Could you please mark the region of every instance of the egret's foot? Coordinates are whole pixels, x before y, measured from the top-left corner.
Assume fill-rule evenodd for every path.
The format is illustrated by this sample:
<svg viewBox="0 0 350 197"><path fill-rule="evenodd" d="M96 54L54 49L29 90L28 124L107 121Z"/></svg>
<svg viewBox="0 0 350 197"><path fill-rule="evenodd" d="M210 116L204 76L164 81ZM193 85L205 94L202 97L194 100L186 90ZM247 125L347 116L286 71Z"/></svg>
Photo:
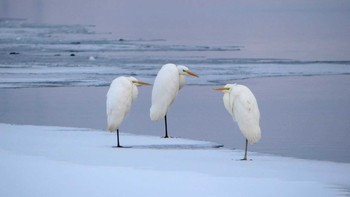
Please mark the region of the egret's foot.
<svg viewBox="0 0 350 197"><path fill-rule="evenodd" d="M161 138L173 138L170 136L164 136Z"/></svg>
<svg viewBox="0 0 350 197"><path fill-rule="evenodd" d="M118 145L120 146L112 146L112 148L133 148L130 146L124 146Z"/></svg>
<svg viewBox="0 0 350 197"><path fill-rule="evenodd" d="M242 158L244 159L240 159L240 161L252 161L252 159Z"/></svg>

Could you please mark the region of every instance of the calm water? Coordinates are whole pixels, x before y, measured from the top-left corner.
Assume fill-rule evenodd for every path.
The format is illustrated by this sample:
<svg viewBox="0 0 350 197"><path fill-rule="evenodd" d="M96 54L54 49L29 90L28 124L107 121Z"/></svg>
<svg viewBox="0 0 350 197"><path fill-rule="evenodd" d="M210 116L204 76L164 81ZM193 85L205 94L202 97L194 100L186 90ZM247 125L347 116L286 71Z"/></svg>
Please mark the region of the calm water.
<svg viewBox="0 0 350 197"><path fill-rule="evenodd" d="M174 136L215 141L231 148L243 148L243 139L222 104L222 94L210 90L214 86L236 82L247 84L257 96L262 113L263 140L250 149L255 151L303 158L350 162L349 147L346 141L349 137L349 105L350 44L350 27L347 22L350 17L350 2L342 0L310 2L298 0L280 2L272 0L262 2L257 0L249 1L170 1L155 0L140 2L121 0L84 1L80 0L27 0L0 0L0 122L28 124L71 126L105 129L105 93L111 80L120 75L133 75L141 80L152 82L159 68L169 62L186 65L202 77L198 79L190 78L187 87L182 91L169 116L169 126ZM123 131L144 134L161 135L163 126L162 122L151 122L148 118L151 88L144 87L140 91L140 96L128 118L123 125ZM194 94L199 101L193 101ZM140 124L132 124L136 119Z"/></svg>
<svg viewBox="0 0 350 197"><path fill-rule="evenodd" d="M347 142L350 137L350 123L348 119L350 112L349 88L350 82L350 76L327 76L315 77L289 77L253 79L236 81L250 87L257 97L261 113L262 140L257 144L248 148L252 151L302 158L343 162L350 162L350 146ZM106 126L105 103L105 97L108 87L72 87L70 88L35 88L13 89L0 89L0 122L20 124L51 125L95 128L104 131ZM244 149L244 140L233 120L223 107L221 92L213 91L211 86L187 86L182 90L168 115L169 131L171 136L213 141L223 144L228 148ZM159 136L163 135L164 126L162 121L154 122L149 119L151 87L141 87L139 97L135 102L130 113L122 125L121 131L139 134Z"/></svg>

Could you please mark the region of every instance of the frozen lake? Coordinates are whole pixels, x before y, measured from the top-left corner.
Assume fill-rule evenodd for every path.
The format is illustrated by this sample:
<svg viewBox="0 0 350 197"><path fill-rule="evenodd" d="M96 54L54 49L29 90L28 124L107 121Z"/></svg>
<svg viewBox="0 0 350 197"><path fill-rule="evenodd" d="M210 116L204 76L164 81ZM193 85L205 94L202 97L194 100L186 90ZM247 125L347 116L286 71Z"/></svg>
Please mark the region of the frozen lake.
<svg viewBox="0 0 350 197"><path fill-rule="evenodd" d="M162 65L169 62L187 65L202 77L198 79L188 78L188 85L216 85L229 83L241 79L268 77L329 75L350 74L350 60L308 60L277 58L266 57L262 58L250 57L244 57L247 52L246 46L232 45L184 45L174 44L169 41L160 39L148 40L140 39L136 40L116 39L109 39L105 34L92 32L93 27L79 26L34 24L21 20L1 19L0 24L1 37L0 42L0 88L45 87L99 86L107 86L118 75L132 75L146 81L153 80L157 72Z"/></svg>
<svg viewBox="0 0 350 197"><path fill-rule="evenodd" d="M38 0L0 0L0 18L26 18L30 23L43 24L93 25L96 32L107 32L106 37L117 39L135 40L142 39L147 40L164 39L172 43L183 45L226 46L240 46L244 48L240 53L230 53L229 57L248 58L268 58L306 60L349 60L350 48L348 42L350 38L350 27L348 23L350 16L350 2L345 0L320 0L316 3L303 0L287 0L283 1L269 0L231 1L225 0L220 2L205 0L192 0L184 1L162 0L139 1L117 0L86 1L82 0L52 0L48 1Z"/></svg>
<svg viewBox="0 0 350 197"><path fill-rule="evenodd" d="M348 139L350 126L348 121L350 105L349 100L350 49L349 2L340 0L330 1L319 1L317 5L303 1L266 2L224 1L220 3L208 1L188 1L184 2L155 0L150 2L113 1L107 0L92 2L80 1L0 0L0 122L6 123L84 127L105 129L105 95L110 81L119 75L132 75L143 81L152 82L161 65L169 62L186 65L199 75L200 79L188 78L188 86L181 93L169 115L169 126L173 136L207 140L221 143L228 147L242 149L244 142L237 128L223 106L221 94L210 89L224 84L236 82L248 85L256 95L261 109L263 137L261 142L249 150L287 156L343 162L350 162ZM151 88L144 87L140 89L140 96L123 126L122 132L162 135L162 122L150 122L148 115ZM187 121L191 126L180 124ZM198 101L192 100L195 95ZM136 119L139 123L133 124Z"/></svg>

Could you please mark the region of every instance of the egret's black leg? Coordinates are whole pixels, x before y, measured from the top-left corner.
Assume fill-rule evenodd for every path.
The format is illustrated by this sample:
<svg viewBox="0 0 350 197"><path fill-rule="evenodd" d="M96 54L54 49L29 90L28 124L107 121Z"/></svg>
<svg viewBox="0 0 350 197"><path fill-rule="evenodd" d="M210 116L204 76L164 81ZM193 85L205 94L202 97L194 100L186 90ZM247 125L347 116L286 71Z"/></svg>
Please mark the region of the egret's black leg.
<svg viewBox="0 0 350 197"><path fill-rule="evenodd" d="M118 148L123 147L120 145L119 138L119 129L117 129L117 146Z"/></svg>
<svg viewBox="0 0 350 197"><path fill-rule="evenodd" d="M167 116L166 114L164 118L165 120L165 134L164 138L169 138L167 128Z"/></svg>
<svg viewBox="0 0 350 197"><path fill-rule="evenodd" d="M248 141L246 138L246 142L245 151L244 158L240 160L247 160L247 153L248 145Z"/></svg>

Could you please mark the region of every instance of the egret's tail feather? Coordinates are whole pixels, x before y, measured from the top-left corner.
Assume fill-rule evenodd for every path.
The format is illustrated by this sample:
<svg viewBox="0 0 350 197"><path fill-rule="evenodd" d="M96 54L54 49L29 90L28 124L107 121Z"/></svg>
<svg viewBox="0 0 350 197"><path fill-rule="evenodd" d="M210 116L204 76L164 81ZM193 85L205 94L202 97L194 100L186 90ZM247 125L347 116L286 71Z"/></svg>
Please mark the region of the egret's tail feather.
<svg viewBox="0 0 350 197"><path fill-rule="evenodd" d="M117 130L117 127L114 125L109 125L108 124L107 129L109 132L113 132Z"/></svg>
<svg viewBox="0 0 350 197"><path fill-rule="evenodd" d="M153 107L151 107L150 112L150 116L151 120L156 121L154 120L159 120L163 118L164 118L165 114L161 112L158 110L157 110Z"/></svg>
<svg viewBox="0 0 350 197"><path fill-rule="evenodd" d="M261 133L260 128L255 132L250 132L252 133L248 136L246 136L248 140L249 144L254 144L258 142L261 138Z"/></svg>
<svg viewBox="0 0 350 197"><path fill-rule="evenodd" d="M112 132L116 131L119 127L119 124L120 126L122 120L117 118L117 116L114 116L116 115L112 113L108 115L107 124L107 130L111 132Z"/></svg>

